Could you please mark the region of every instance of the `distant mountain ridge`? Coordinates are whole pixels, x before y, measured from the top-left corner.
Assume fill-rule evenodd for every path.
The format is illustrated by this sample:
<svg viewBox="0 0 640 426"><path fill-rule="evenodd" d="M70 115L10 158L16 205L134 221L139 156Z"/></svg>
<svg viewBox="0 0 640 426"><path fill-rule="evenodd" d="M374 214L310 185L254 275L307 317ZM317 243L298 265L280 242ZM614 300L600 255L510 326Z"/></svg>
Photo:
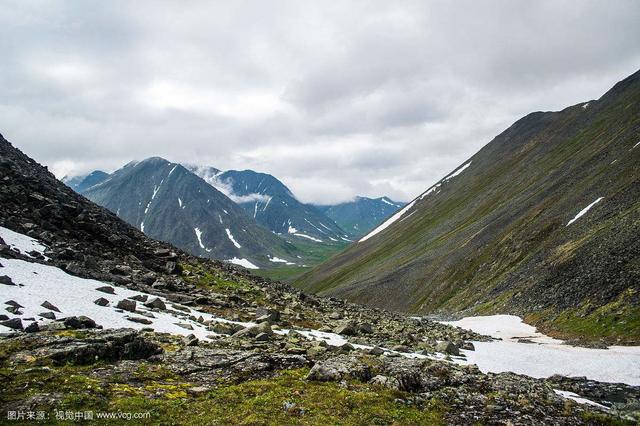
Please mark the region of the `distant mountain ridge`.
<svg viewBox="0 0 640 426"><path fill-rule="evenodd" d="M238 171L232 170L223 172L213 167L206 167L188 166L191 170L213 186L220 190L236 202L259 223L276 233L320 243L336 243L346 241L350 241L346 232L314 206L302 203L295 197L291 190L274 176L249 170Z"/></svg>
<svg viewBox="0 0 640 426"><path fill-rule="evenodd" d="M200 256L226 260L250 268L272 266L274 261L293 261L301 253L293 246L257 224L242 209L223 194L179 164L157 157L153 157L143 161L131 163L113 173L99 183L79 192L91 200L109 209L128 222L153 238L169 242L189 252Z"/></svg>
<svg viewBox="0 0 640 426"><path fill-rule="evenodd" d="M373 229L406 204L389 199L388 197L372 198L358 196L353 201L332 205L328 205L316 206L326 215L332 219L354 239L358 239Z"/></svg>

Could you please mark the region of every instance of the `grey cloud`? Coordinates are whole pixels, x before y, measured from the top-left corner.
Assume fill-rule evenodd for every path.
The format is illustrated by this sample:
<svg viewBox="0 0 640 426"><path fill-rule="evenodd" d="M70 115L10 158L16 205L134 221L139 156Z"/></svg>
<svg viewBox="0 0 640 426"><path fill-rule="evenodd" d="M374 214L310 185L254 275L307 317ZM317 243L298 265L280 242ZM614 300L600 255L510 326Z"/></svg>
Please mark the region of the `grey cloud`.
<svg viewBox="0 0 640 426"><path fill-rule="evenodd" d="M467 1L346 2L294 1L203 2L141 1L35 2L7 1L0 12L0 132L27 153L60 174L114 169L131 160L160 155L173 161L206 163L224 169L253 168L279 176L302 200L321 203L343 201L356 195L385 196L408 201L455 168L515 120L530 111L556 109L600 96L605 90L640 67L640 5L636 0L567 2Z"/></svg>

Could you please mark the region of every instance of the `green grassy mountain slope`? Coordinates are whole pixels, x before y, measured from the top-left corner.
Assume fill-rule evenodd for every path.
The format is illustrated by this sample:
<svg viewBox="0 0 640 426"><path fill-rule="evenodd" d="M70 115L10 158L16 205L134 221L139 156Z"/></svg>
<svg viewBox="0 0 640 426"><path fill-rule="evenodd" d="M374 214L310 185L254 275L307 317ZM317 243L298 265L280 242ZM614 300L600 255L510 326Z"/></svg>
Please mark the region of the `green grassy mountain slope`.
<svg viewBox="0 0 640 426"><path fill-rule="evenodd" d="M452 173L396 214L391 224L384 224L346 250L298 279L296 285L306 290L396 310L419 313L468 311L477 312L511 312L527 315L530 320L567 335L640 341L640 71L615 85L599 100L573 106L558 112L538 112L530 114L513 124ZM580 212L597 200L601 200L573 222Z"/></svg>

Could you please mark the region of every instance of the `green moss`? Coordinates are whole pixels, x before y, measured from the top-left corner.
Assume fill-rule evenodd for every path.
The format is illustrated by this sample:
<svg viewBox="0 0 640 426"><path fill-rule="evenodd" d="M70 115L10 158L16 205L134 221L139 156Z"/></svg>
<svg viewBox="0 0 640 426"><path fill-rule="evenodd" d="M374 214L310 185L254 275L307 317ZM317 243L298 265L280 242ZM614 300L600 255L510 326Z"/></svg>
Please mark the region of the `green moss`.
<svg viewBox="0 0 640 426"><path fill-rule="evenodd" d="M542 322L542 328L559 337L572 338L581 338L590 340L601 339L610 342L633 344L640 342L640 307L634 306L628 301L635 293L635 289L628 289L616 301L592 310L587 303L580 308L563 312L549 322Z"/></svg>
<svg viewBox="0 0 640 426"><path fill-rule="evenodd" d="M307 382L303 380L306 370L283 371L276 378L252 381L213 390L203 397L184 401L172 400L147 400L139 398L125 398L113 402L109 409L125 411L152 411L150 423L163 422L167 424L178 422L185 424L272 425L315 425L336 424L353 425L368 424L372 425L383 424L411 425L416 424L441 424L444 409L437 402L423 408L398 401L406 395L394 391L370 388L363 384L350 384L349 388L344 388L335 383L325 383Z"/></svg>

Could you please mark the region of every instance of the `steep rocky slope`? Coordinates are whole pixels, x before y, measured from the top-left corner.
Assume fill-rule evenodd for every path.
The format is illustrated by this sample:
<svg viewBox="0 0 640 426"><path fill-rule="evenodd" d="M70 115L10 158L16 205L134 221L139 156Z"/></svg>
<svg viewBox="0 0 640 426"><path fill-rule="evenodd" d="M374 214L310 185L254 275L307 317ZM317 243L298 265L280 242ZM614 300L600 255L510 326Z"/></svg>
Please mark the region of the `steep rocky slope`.
<svg viewBox="0 0 640 426"><path fill-rule="evenodd" d="M535 112L517 121L449 175L433 186L378 228L342 253L300 278L297 285L306 290L400 311L420 313L454 312L465 310L476 312L509 312L527 314L529 319L571 336L640 342L640 168L640 76L638 72L620 82L598 100L576 105L557 112Z"/></svg>
<svg viewBox="0 0 640 426"><path fill-rule="evenodd" d="M400 208L404 206L404 203L393 201L387 197L382 197L374 199L366 197L356 197L353 201L332 205L328 205L318 206L318 209L338 224L343 229L348 232L351 238L357 239L365 235L382 223L386 219L391 216Z"/></svg>
<svg viewBox="0 0 640 426"><path fill-rule="evenodd" d="M132 424L208 424L212 423L295 424L444 424L487 423L601 424L619 420L617 412L638 403L637 389L628 386L600 384L585 380L557 377L541 380L508 373L485 375L473 366L460 366L442 359L442 350L454 357L460 347L470 348L468 340L487 340L474 333L421 319L304 294L288 286L255 277L230 264L191 256L165 243L152 240L105 209L80 196L56 180L53 175L0 138L0 233L7 241L0 239L0 286L13 300L4 300L0 331L0 408L12 423L31 413L45 423L64 423L71 418L99 421L98 414L145 415L132 420ZM97 300L77 300L86 313L69 315L68 310L79 309L77 305L30 304L71 291L70 286L105 295ZM618 401L609 412L595 406L578 404L557 394L553 388L569 389L601 402L615 394ZM162 318L176 317L178 333L159 333ZM130 328L93 320L105 314L130 322ZM37 293L36 282L51 289L46 293ZM15 274L16 267L38 273ZM27 318L35 307L39 313Z"/></svg>
<svg viewBox="0 0 640 426"><path fill-rule="evenodd" d="M273 266L272 258L290 261L302 253L292 245L260 226L230 199L179 164L171 163L161 158L150 158L140 162L131 163L113 173L106 179L80 191L84 196L116 213L120 217L153 238L169 242L193 254L229 261L251 268Z"/></svg>

